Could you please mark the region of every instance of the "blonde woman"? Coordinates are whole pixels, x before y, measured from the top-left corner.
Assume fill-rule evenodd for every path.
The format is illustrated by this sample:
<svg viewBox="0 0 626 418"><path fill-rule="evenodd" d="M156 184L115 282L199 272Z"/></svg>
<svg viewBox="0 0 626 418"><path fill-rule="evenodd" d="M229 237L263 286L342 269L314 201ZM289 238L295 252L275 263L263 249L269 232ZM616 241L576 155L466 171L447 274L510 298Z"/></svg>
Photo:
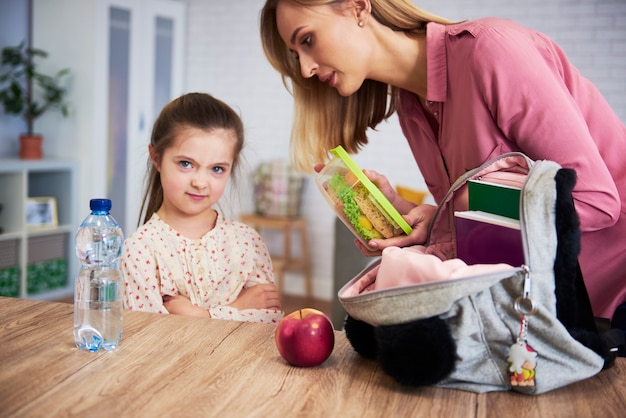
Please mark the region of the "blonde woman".
<svg viewBox="0 0 626 418"><path fill-rule="evenodd" d="M615 309L626 301L626 238L626 128L594 85L577 71L557 44L545 35L505 19L486 18L455 23L422 10L409 0L267 0L261 14L261 36L267 59L283 77L294 96L295 110L291 144L294 166L308 170L326 161L330 149L339 145L354 153L367 144L367 132L395 112L418 166L436 202L440 201L456 178L493 157L509 151L521 151L534 160L547 159L576 170L578 180L573 193L582 231L582 251L579 259L596 316L611 319L625 329ZM415 229L409 236L370 241L370 245L379 249L424 243L428 224L435 211L431 205L414 206L397 196L383 175L365 170ZM363 253L374 255L361 246Z"/></svg>

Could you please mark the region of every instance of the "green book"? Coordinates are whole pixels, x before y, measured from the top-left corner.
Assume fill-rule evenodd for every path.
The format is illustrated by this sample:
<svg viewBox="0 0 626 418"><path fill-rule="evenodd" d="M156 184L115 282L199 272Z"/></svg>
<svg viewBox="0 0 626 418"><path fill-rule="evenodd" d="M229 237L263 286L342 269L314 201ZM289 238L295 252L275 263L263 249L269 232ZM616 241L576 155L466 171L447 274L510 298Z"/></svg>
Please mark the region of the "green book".
<svg viewBox="0 0 626 418"><path fill-rule="evenodd" d="M521 189L511 186L498 184L481 180L468 180L468 188L469 210L476 211L481 211L519 220L519 213Z"/></svg>

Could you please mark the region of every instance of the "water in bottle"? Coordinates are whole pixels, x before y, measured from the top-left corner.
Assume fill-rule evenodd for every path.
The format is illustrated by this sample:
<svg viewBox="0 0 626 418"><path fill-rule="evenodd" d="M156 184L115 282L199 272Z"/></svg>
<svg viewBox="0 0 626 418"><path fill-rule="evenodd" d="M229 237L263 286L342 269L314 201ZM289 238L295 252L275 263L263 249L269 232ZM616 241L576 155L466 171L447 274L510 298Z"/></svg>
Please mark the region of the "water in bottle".
<svg viewBox="0 0 626 418"><path fill-rule="evenodd" d="M77 347L87 351L114 350L121 341L123 313L123 281L118 265L121 255L124 238L121 228L110 214L111 204L110 199L91 199L90 204L91 214L82 222L77 232L75 248L81 265L75 284L74 309L74 336Z"/></svg>

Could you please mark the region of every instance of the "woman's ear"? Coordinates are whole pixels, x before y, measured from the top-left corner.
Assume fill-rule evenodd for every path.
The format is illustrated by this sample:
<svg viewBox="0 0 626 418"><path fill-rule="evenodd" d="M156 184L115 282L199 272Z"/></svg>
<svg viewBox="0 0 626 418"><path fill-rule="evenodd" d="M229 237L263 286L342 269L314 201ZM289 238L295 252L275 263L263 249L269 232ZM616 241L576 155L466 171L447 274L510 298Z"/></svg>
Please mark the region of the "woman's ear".
<svg viewBox="0 0 626 418"><path fill-rule="evenodd" d="M366 22L371 13L371 4L369 0L353 0L354 13L358 23L362 27Z"/></svg>
<svg viewBox="0 0 626 418"><path fill-rule="evenodd" d="M151 143L148 146L148 150L150 158L153 164L153 165L157 171L160 171L160 156L155 152L153 147Z"/></svg>

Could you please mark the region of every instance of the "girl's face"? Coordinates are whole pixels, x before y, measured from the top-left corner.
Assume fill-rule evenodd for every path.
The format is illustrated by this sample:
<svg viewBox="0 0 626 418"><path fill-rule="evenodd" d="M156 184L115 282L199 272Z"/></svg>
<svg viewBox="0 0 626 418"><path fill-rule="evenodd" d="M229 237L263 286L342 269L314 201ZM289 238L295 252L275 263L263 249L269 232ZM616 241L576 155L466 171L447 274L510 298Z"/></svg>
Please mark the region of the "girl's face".
<svg viewBox="0 0 626 418"><path fill-rule="evenodd" d="M209 131L187 127L179 130L173 144L165 150L160 160L155 158L154 163L160 174L164 195L161 209L170 216L181 216L186 217L198 215L210 210L223 194L232 171L236 141L235 131L220 128Z"/></svg>
<svg viewBox="0 0 626 418"><path fill-rule="evenodd" d="M367 41L366 32L357 24L364 14L351 2L346 2L346 6L340 11L328 5L308 7L299 6L289 1L279 1L276 12L277 28L281 38L299 61L303 78L317 76L322 82L326 82L343 96L348 96L356 92L367 77L367 60L371 53L371 42Z"/></svg>

